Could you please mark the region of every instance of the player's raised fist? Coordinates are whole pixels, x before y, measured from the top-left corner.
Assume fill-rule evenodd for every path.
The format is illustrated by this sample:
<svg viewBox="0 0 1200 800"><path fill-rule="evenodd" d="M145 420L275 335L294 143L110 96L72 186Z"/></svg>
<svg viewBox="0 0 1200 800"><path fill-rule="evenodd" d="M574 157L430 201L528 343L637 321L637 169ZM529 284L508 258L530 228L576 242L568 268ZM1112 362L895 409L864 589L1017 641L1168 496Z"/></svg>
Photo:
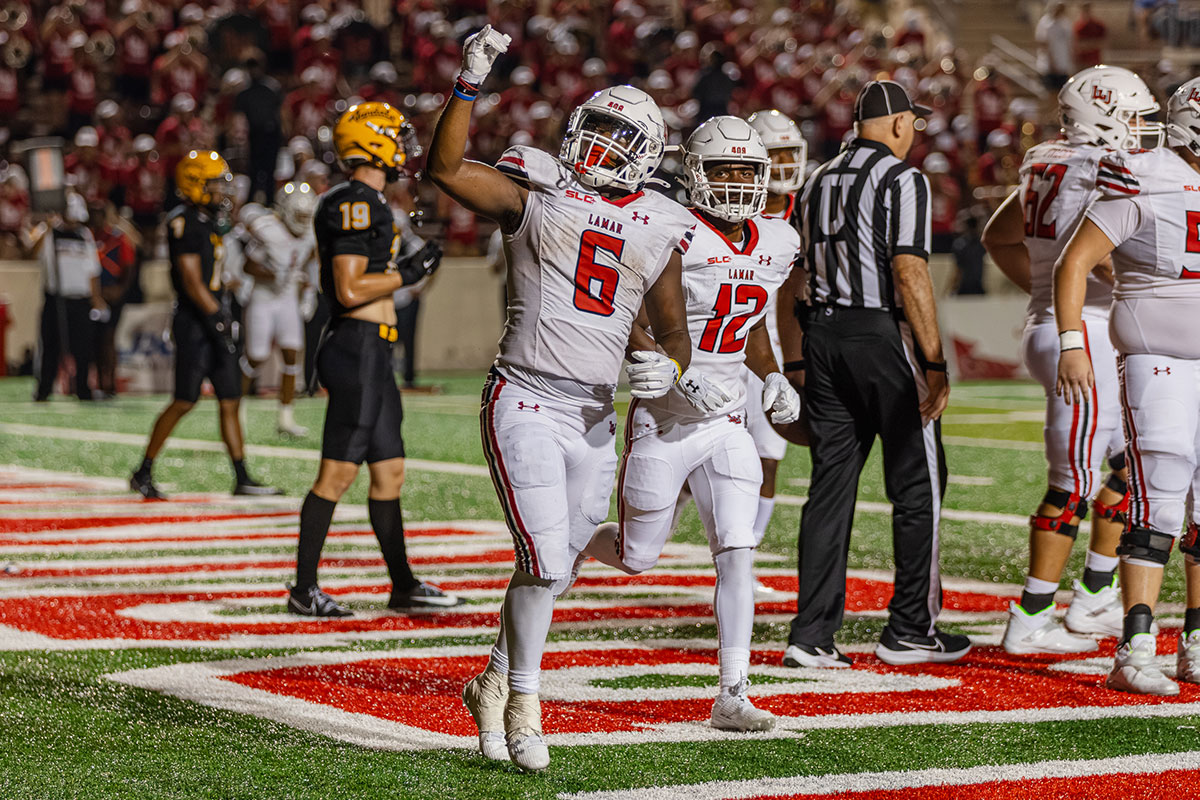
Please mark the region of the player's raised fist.
<svg viewBox="0 0 1200 800"><path fill-rule="evenodd" d="M511 41L511 37L493 29L490 23L476 33L467 38L464 44L461 78L474 86L480 86L490 72L497 57L506 52Z"/></svg>

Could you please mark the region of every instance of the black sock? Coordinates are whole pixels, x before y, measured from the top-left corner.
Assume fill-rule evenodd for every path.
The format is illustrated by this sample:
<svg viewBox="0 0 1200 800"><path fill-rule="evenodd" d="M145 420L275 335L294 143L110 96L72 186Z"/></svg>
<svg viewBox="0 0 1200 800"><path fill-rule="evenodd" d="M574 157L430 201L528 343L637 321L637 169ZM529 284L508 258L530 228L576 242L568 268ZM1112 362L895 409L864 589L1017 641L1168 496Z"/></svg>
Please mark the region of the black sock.
<svg viewBox="0 0 1200 800"><path fill-rule="evenodd" d="M330 526L336 503L320 497L310 491L305 498L300 511L300 528L297 558L297 573L296 588L302 591L317 584L317 569L322 549Z"/></svg>
<svg viewBox="0 0 1200 800"><path fill-rule="evenodd" d="M1023 610L1030 614L1036 614L1051 606L1054 601L1054 593L1038 594L1031 593L1027 591L1023 591L1021 596L1020 603Z"/></svg>
<svg viewBox="0 0 1200 800"><path fill-rule="evenodd" d="M1085 568L1082 582L1089 592L1095 593L1112 584L1115 572L1115 570L1103 572Z"/></svg>
<svg viewBox="0 0 1200 800"><path fill-rule="evenodd" d="M1200 608L1188 608L1185 610L1184 633L1185 637L1189 633L1194 630L1200 629Z"/></svg>
<svg viewBox="0 0 1200 800"><path fill-rule="evenodd" d="M249 481L249 477L245 466L244 459L234 459L232 463L237 483L245 483Z"/></svg>
<svg viewBox="0 0 1200 800"><path fill-rule="evenodd" d="M153 463L153 459L148 457L144 457L143 462L136 472L142 475L150 475L152 470Z"/></svg>
<svg viewBox="0 0 1200 800"><path fill-rule="evenodd" d="M1130 608L1125 616L1124 621L1122 642L1127 642L1136 634L1150 632L1153 619L1153 614L1148 605L1139 603Z"/></svg>
<svg viewBox="0 0 1200 800"><path fill-rule="evenodd" d="M394 590L410 589L418 583L411 570L407 560L400 504L399 499L379 500L368 498L369 517L374 532L379 542Z"/></svg>

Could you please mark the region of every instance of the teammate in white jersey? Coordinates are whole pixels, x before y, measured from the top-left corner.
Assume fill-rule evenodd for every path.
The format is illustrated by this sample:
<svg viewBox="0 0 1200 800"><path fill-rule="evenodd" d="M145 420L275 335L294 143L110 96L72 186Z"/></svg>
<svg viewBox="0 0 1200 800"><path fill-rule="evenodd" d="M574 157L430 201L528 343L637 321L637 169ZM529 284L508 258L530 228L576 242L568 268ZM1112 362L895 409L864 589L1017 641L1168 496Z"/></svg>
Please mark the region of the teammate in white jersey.
<svg viewBox="0 0 1200 800"><path fill-rule="evenodd" d="M795 195L802 188L807 158L807 143L795 122L775 109L753 113L747 121L759 134L771 159L766 202L761 216L790 223L795 204ZM788 442L771 425L759 404L763 383L748 367L744 372L747 394L747 427L755 442L763 473L754 532L761 538L765 533L774 510L777 468L786 453ZM784 364L778 327L776 323L779 293L774 293L767 314L767 329L773 354L785 374L802 368L802 364L792 364L792 371Z"/></svg>
<svg viewBox="0 0 1200 800"><path fill-rule="evenodd" d="M1068 244L1056 268L1054 300L1062 351L1058 366L1058 388L1068 403L1079 403L1096 384L1082 326L1087 273L1110 252L1115 278L1109 333L1119 355L1120 399L1127 438L1130 496L1127 526L1120 537L1121 587L1125 613L1123 632L1106 686L1117 690L1158 695L1178 695L1180 687L1157 668L1153 615L1169 553L1187 521L1189 529L1180 546L1186 558L1187 608L1177 654L1177 678L1200 683L1200 550L1196 538L1200 509L1193 508L1188 521L1189 496L1200 486L1200 250L1200 78L1178 88L1168 102L1167 129L1169 147L1131 153L1114 152L1101 159L1102 196L1089 206L1085 217Z"/></svg>
<svg viewBox="0 0 1200 800"><path fill-rule="evenodd" d="M274 208L269 211L258 204L247 204L239 214L248 234L245 249L245 271L255 279L244 319L247 331L246 354L252 374L245 377L244 392L257 368L269 358L273 344L280 348L283 361L277 427L280 434L301 437L308 431L294 421L293 403L296 377L300 370L298 354L303 344L303 317L300 307L300 293L307 287L316 259L316 243L312 220L318 203L317 193L306 183L290 182L281 187L275 195Z"/></svg>
<svg viewBox="0 0 1200 800"><path fill-rule="evenodd" d="M538 698L541 658L555 600L569 585L583 549L607 513L615 469L613 397L632 323L644 301L664 354L638 364L629 379L635 394L662 395L681 377L696 404L715 404L718 391L692 368L681 279L681 254L688 249L695 221L680 205L643 188L660 162L665 142L661 112L645 92L625 86L599 91L572 113L558 158L529 147L511 147L494 167L464 159L471 105L498 54L506 50L509 38L487 26L465 42L463 70L434 133L428 161L428 174L443 191L470 210L500 223L509 269L507 318L498 356L485 387L481 420L484 450L514 542L516 565L501 612L501 629L487 669L467 684L462 698L479 726L481 751L488 758L509 758L524 770L544 769L549 763Z"/></svg>
<svg viewBox="0 0 1200 800"><path fill-rule="evenodd" d="M1124 435L1121 429L1116 358L1107 331L1112 279L1107 260L1087 275L1082 332L1096 381L1082 402L1066 406L1055 394L1059 349L1052 297L1054 265L1088 206L1115 177L1100 166L1102 155L1115 149L1140 148L1153 129L1142 120L1159 106L1142 80L1127 69L1097 65L1075 74L1058 93L1062 138L1036 145L1027 152L1021 167L1021 185L995 212L983 235L984 244L1003 273L1030 296L1023 338L1023 359L1030 374L1042 384L1046 396L1045 453L1049 467L1047 492L1031 518L1029 569L1020 603L1012 602L1002 646L1013 654L1084 652L1097 649L1095 640L1077 634L1120 635L1122 611L1116 579L1117 547L1127 505ZM1074 582L1074 595L1063 624L1054 619L1054 596L1090 499L1094 516L1082 579ZM1103 478L1106 461L1112 472Z"/></svg>
<svg viewBox="0 0 1200 800"><path fill-rule="evenodd" d="M787 276L799 248L799 234L785 221L758 217L765 203L769 155L756 131L738 117L717 116L701 124L688 140L684 151L685 180L695 215L701 223L682 265L694 368L731 390L727 402L712 410L698 410L676 389L657 399L633 400L626 422L625 445L618 487L619 522L599 526L587 553L633 575L654 567L672 530L673 512L680 489L687 484L700 512L717 572L714 607L718 630L720 687L710 720L713 727L731 730L769 730L775 723L771 713L755 708L747 696L750 647L754 610L753 555L763 536L754 526L762 475L754 441L747 429L748 402L742 373L748 366L760 379L761 406L779 422L791 422L799 416L800 397L779 371L767 333L767 315L773 296ZM631 341L632 357L640 358L654 350L655 340L643 329L635 327Z"/></svg>

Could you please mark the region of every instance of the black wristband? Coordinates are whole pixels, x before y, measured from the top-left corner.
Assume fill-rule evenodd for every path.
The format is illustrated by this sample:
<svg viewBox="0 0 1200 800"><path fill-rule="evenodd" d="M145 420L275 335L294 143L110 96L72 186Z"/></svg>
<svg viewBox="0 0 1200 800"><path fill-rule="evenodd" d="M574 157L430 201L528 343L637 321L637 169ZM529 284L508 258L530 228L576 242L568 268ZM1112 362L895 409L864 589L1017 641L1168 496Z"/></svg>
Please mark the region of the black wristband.
<svg viewBox="0 0 1200 800"><path fill-rule="evenodd" d="M937 362L923 361L922 367L926 371L945 373L947 370L947 363L944 361Z"/></svg>
<svg viewBox="0 0 1200 800"><path fill-rule="evenodd" d="M804 358L792 361L788 361L783 364L783 372L803 371L806 367Z"/></svg>

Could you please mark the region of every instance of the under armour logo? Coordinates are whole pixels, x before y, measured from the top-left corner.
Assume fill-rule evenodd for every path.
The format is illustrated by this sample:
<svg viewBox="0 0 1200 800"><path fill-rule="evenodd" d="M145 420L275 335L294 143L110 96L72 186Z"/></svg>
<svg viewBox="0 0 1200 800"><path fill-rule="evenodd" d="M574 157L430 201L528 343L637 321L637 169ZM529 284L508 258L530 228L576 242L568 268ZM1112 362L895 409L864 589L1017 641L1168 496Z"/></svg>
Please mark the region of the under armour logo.
<svg viewBox="0 0 1200 800"><path fill-rule="evenodd" d="M632 220L635 222L642 221L644 225L648 225L649 221L649 214L641 214L636 211L632 213Z"/></svg>
<svg viewBox="0 0 1200 800"><path fill-rule="evenodd" d="M517 405L519 410L530 410L535 412L540 410L540 405L536 404L528 404L520 400Z"/></svg>
<svg viewBox="0 0 1200 800"><path fill-rule="evenodd" d="M616 429L616 425L614 421L609 421L609 427L610 435L615 435Z"/></svg>
<svg viewBox="0 0 1200 800"><path fill-rule="evenodd" d="M759 255L758 262L760 266L766 265L770 265L772 260L772 256L768 255Z"/></svg>
<svg viewBox="0 0 1200 800"><path fill-rule="evenodd" d="M1168 367L1153 367L1153 374L1157 375L1161 373L1167 374L1171 374L1171 369L1168 365Z"/></svg>

